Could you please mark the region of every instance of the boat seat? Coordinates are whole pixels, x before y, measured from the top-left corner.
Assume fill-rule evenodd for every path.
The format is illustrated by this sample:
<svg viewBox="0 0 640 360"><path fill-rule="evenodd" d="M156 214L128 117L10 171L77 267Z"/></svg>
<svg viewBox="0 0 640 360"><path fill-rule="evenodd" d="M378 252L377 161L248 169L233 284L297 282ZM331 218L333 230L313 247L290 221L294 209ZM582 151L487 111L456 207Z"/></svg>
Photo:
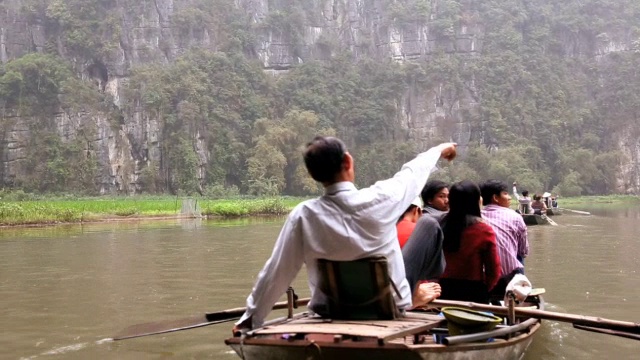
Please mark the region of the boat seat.
<svg viewBox="0 0 640 360"><path fill-rule="evenodd" d="M397 290L390 278L388 271L388 264L385 257L369 257L352 261L334 261L323 259L318 259L318 266L320 274L319 288L327 297L327 314L322 314L332 319L347 320L389 320L399 318L399 313L393 295Z"/></svg>

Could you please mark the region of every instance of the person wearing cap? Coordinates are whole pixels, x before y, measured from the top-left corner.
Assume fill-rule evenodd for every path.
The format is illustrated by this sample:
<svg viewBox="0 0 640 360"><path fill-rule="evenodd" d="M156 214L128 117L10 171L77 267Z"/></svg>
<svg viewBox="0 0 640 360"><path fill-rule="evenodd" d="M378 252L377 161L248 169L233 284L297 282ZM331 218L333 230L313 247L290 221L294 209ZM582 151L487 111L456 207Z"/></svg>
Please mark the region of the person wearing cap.
<svg viewBox="0 0 640 360"><path fill-rule="evenodd" d="M449 210L448 194L449 194L448 184L439 180L429 180L421 191L421 198L424 203L423 213L414 226L410 235L402 248L406 276L409 283L412 288L424 282L437 280L445 270L446 263L443 251L443 232L440 223Z"/></svg>
<svg viewBox="0 0 640 360"><path fill-rule="evenodd" d="M324 185L324 196L299 203L289 214L275 243L273 251L257 278L256 282L246 302L247 310L235 325L233 332L260 327L276 301L283 295L305 263L311 295L309 310L320 315L326 315L327 297L319 287L318 259L349 261L372 256L384 256L387 260L390 279L398 290L394 295L396 306L401 310L425 304L440 296L440 287L435 284L410 288L405 276L401 250L397 240L396 224L399 217L417 196L441 157L450 161L456 156L456 143L446 143L436 146L410 160L392 178L377 182L368 188L357 189L355 185L354 161L343 142L334 137L317 136L307 144L303 157L307 169L312 178Z"/></svg>
<svg viewBox="0 0 640 360"><path fill-rule="evenodd" d="M406 277L411 289L424 282L437 280L441 276L445 269L446 263L442 249L444 236L439 221L434 217L427 214L423 214L415 225L414 229L402 248L402 252Z"/></svg>
<svg viewBox="0 0 640 360"><path fill-rule="evenodd" d="M396 227L398 235L398 239L401 249L402 249L409 238L415 227L418 220L421 216L422 212L422 201L420 197L416 197L409 207L407 208L398 221Z"/></svg>

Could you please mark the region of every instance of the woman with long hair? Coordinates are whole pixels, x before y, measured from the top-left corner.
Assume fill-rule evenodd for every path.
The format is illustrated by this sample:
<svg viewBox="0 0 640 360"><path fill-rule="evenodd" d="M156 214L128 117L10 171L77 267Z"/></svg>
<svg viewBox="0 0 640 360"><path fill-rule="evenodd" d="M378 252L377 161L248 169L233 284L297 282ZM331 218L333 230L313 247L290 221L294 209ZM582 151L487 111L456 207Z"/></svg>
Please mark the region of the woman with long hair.
<svg viewBox="0 0 640 360"><path fill-rule="evenodd" d="M479 187L471 181L462 181L451 185L449 192L449 211L443 220L443 231L444 235L443 250L446 261L446 268L439 281L442 289L441 299L471 301L485 303L489 302L489 292L497 283L501 275L501 268L496 243L496 236L491 226L484 222L481 217L481 196Z"/></svg>

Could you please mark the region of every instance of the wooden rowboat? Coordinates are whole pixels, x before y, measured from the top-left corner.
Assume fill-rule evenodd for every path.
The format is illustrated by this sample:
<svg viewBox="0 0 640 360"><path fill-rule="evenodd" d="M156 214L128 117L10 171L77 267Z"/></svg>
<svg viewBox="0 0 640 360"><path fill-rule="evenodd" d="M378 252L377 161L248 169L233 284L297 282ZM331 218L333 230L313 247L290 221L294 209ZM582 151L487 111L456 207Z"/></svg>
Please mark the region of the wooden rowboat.
<svg viewBox="0 0 640 360"><path fill-rule="evenodd" d="M277 320L243 335L230 338L225 341L242 359L279 360L296 359L361 359L365 360L386 359L450 359L520 359L541 326L541 320L533 318L524 319L513 325L499 325L493 330L463 335L449 335L447 320L436 312L407 312L405 316L394 320L337 320L325 319L305 313ZM543 308L544 304L540 296L532 296L519 306Z"/></svg>

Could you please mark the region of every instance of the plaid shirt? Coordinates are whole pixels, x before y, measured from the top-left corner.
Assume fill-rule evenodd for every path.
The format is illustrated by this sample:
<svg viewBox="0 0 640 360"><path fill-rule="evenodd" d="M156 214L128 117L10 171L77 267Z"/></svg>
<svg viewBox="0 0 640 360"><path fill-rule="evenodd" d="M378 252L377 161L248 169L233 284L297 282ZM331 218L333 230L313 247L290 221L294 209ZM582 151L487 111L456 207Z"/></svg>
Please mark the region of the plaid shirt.
<svg viewBox="0 0 640 360"><path fill-rule="evenodd" d="M488 224L492 226L496 234L496 238L503 276L508 275L518 268L522 268L525 266L516 258L519 256L524 259L529 253L529 245L526 226L521 215L509 208L503 207L498 205L490 204L483 208L482 212L482 216Z"/></svg>

